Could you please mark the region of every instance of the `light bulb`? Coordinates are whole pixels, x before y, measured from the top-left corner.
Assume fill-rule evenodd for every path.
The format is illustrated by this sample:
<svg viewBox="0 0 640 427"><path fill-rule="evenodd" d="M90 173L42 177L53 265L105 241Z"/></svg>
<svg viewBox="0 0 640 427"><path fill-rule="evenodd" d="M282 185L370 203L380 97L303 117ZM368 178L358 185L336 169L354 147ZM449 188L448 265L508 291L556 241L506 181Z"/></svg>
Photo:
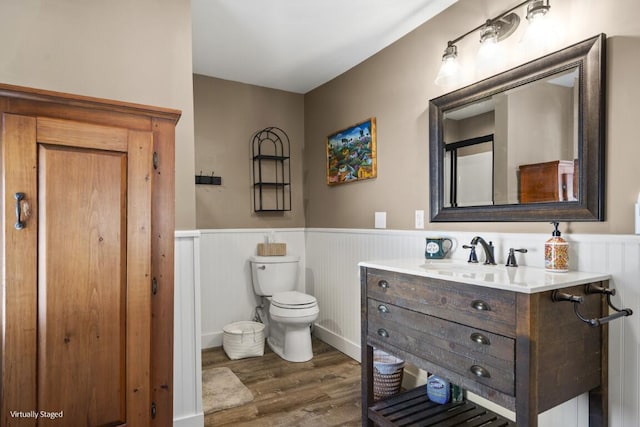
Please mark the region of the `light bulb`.
<svg viewBox="0 0 640 427"><path fill-rule="evenodd" d="M480 47L477 54L477 70L480 75L486 75L494 72L501 68L505 58L499 45L499 34L498 29L494 24L487 23L487 25L481 30Z"/></svg>
<svg viewBox="0 0 640 427"><path fill-rule="evenodd" d="M457 58L457 49L455 45L449 45L445 50L444 54L443 54L441 67L435 80L435 84L439 86L450 86L456 84L459 79L459 64Z"/></svg>
<svg viewBox="0 0 640 427"><path fill-rule="evenodd" d="M498 50L498 45L497 38L492 39L488 39L483 42L480 47L478 53L478 58L481 60L490 60L494 59Z"/></svg>
<svg viewBox="0 0 640 427"><path fill-rule="evenodd" d="M556 37L553 27L547 14L550 8L546 1L542 0L534 0L527 5L527 15L528 25L520 43L525 52L532 55L538 55L546 52L551 49L553 43Z"/></svg>

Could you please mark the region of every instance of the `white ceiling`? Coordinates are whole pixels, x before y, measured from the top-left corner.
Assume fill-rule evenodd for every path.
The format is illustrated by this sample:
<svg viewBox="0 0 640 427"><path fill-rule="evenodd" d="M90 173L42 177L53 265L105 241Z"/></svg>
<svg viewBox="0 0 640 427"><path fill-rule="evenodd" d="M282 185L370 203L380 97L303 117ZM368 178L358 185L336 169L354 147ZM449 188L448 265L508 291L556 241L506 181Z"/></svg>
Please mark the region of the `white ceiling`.
<svg viewBox="0 0 640 427"><path fill-rule="evenodd" d="M304 94L341 74L405 35L458 0L192 0L193 38L193 73Z"/></svg>

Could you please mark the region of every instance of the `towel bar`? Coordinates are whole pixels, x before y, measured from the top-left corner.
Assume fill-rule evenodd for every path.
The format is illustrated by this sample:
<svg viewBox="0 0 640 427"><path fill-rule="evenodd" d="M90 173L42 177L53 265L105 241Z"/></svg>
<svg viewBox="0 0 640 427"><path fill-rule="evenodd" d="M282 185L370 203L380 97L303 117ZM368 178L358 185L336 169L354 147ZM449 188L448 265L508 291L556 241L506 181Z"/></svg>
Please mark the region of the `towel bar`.
<svg viewBox="0 0 640 427"><path fill-rule="evenodd" d="M618 309L611 301L611 296L615 295L615 289L606 288L589 284L585 286L585 296L596 294L606 295L607 305L616 312L610 315L599 318L594 318L590 319L583 316L579 311L579 304L584 303L584 297L565 293L558 290L553 291L551 296L552 302L560 302L565 301L572 302L574 307L574 312L579 319L593 327L608 323L613 320L623 317L630 316L634 313L630 308Z"/></svg>

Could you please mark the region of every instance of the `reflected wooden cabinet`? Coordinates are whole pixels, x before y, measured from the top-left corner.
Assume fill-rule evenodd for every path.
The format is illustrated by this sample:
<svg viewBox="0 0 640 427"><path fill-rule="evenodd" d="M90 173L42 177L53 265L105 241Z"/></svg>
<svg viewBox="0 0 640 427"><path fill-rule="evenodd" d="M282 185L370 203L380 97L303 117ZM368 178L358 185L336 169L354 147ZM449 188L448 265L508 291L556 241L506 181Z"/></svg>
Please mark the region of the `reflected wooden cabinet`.
<svg viewBox="0 0 640 427"><path fill-rule="evenodd" d="M4 85L0 85L2 128L1 151L4 207L0 249L4 266L1 293L2 328L0 378L0 426L70 425L99 426L167 426L172 424L174 189L174 129L181 112L177 111Z"/></svg>
<svg viewBox="0 0 640 427"><path fill-rule="evenodd" d="M519 203L525 203L568 201L573 201L577 200L577 168L575 168L576 161L557 160L553 161L533 164L519 165Z"/></svg>

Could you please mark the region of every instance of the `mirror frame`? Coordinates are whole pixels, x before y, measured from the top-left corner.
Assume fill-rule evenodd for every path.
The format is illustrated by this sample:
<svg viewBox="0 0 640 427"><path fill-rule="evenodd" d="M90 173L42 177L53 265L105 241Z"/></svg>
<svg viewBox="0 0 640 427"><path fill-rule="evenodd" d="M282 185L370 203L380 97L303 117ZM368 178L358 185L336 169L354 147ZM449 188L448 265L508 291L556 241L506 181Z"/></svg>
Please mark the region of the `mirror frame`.
<svg viewBox="0 0 640 427"><path fill-rule="evenodd" d="M605 56L606 37L604 33L491 77L433 99L429 101L430 211L430 222L466 222L565 221L604 221L605 159ZM541 203L454 207L444 207L444 168L443 113L514 88L575 67L579 68L578 143L579 175L578 201L548 202Z"/></svg>

